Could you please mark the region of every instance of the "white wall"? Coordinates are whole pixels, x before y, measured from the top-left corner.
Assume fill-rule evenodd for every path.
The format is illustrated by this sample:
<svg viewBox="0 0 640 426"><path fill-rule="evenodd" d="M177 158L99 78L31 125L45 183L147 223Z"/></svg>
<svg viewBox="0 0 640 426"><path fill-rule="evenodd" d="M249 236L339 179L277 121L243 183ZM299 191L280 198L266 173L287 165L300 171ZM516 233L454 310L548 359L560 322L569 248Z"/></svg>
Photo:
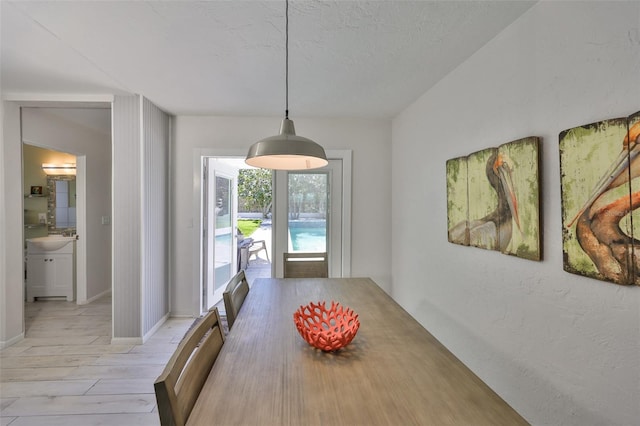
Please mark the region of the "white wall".
<svg viewBox="0 0 640 426"><path fill-rule="evenodd" d="M609 118L624 117L640 109L640 2L560 2L540 2L393 120L392 175L393 296L431 332L530 422L537 425L631 425L640 422L640 287L624 287L565 273L562 267L560 187L558 134L565 129ZM493 252L447 243L445 160L527 136L543 137L541 165L544 261L528 261ZM421 241L416 245L407 245L410 240Z"/></svg>
<svg viewBox="0 0 640 426"><path fill-rule="evenodd" d="M141 238L142 256L141 282L143 298L142 304L143 322L142 327L143 335L150 336L170 313L169 297L169 178L170 116L146 99L142 97L141 106L141 123L142 135L140 143L142 149L141 192Z"/></svg>
<svg viewBox="0 0 640 426"><path fill-rule="evenodd" d="M390 291L391 240L390 223L390 153L391 125L389 121L353 119L305 119L293 117L298 134L318 142L327 150L353 149L352 252L352 276L369 276L388 292ZM197 308L194 304L194 262L198 262L198 253L194 253L194 234L198 219L198 212L193 211L194 172L193 167L194 152L203 148L238 151L244 155L251 144L258 140L278 133L281 118L199 117L175 117L172 153L172 176L171 191L173 195L171 216L172 220L172 315L192 315Z"/></svg>
<svg viewBox="0 0 640 426"><path fill-rule="evenodd" d="M0 147L2 151L2 185L0 189L0 206L2 210L0 217L0 236L3 240L2 246L0 267L0 348L10 345L23 338L24 328L24 293L23 284L24 280L22 227L23 213L22 209L23 195L22 186L20 181L21 171L20 108L17 104L10 102L3 102L3 116L2 143Z"/></svg>

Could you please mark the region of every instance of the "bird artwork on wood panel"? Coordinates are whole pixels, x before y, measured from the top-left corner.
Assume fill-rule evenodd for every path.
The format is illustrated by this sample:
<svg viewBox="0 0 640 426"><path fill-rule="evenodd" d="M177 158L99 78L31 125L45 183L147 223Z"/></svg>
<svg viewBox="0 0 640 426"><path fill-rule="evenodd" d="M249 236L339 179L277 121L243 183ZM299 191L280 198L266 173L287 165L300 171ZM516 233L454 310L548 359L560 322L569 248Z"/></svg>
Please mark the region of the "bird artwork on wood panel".
<svg viewBox="0 0 640 426"><path fill-rule="evenodd" d="M500 252L534 260L540 260L539 240L538 138L531 137L505 144L497 148L490 148L462 157L447 161L448 240L455 244L466 245Z"/></svg>
<svg viewBox="0 0 640 426"><path fill-rule="evenodd" d="M505 155L500 153L495 149L486 163L486 178L498 197L495 209L482 218L462 221L452 227L449 232L450 236L450 241L458 244L469 245L494 250L505 251L511 241L513 222L520 230L520 225L518 213L518 204L513 185L511 160Z"/></svg>
<svg viewBox="0 0 640 426"><path fill-rule="evenodd" d="M561 132L561 163L563 190L563 208L565 228L563 235L564 265L566 271L620 284L640 284L640 218L633 213L640 207L640 182L635 180L640 174L640 112L627 118L608 120ZM580 197L577 192L586 200L581 204L575 204ZM586 193L588 182L595 182ZM580 207L575 212L574 205ZM576 213L567 216L572 210Z"/></svg>

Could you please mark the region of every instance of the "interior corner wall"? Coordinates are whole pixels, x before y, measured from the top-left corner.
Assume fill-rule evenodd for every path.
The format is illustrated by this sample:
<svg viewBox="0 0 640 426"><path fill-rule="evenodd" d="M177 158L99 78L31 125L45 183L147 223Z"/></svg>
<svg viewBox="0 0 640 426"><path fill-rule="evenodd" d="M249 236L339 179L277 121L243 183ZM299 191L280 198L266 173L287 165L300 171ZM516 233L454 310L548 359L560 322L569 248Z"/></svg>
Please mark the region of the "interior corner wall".
<svg viewBox="0 0 640 426"><path fill-rule="evenodd" d="M168 198L170 117L147 99L142 97L142 133L143 155L142 162L143 166L142 175L142 255L142 277L144 310L143 321L143 335L147 335L169 312L169 279L168 275L169 267L168 257L169 253L169 203Z"/></svg>
<svg viewBox="0 0 640 426"><path fill-rule="evenodd" d="M113 214L113 342L143 342L168 315L169 280L168 275L169 254L168 223L168 204L170 117L142 96L116 96L113 103Z"/></svg>
<svg viewBox="0 0 640 426"><path fill-rule="evenodd" d="M113 342L119 339L142 339L142 296L141 269L142 253L141 240L142 236L141 219L141 131L140 96L115 96L112 107L113 124L112 163L113 200L112 207L112 257Z"/></svg>
<svg viewBox="0 0 640 426"><path fill-rule="evenodd" d="M0 302L0 349L4 348L5 337L7 333L5 329L7 320L6 313L6 292L7 288L6 284L7 280L6 255L6 238L0 238L0 298L3 302ZM6 235L6 231L7 227L6 218L5 184L6 180L4 174L4 150L5 146L4 141L4 132L0 132L0 164L2 164L2 170L0 173L0 235ZM0 122L4 121L4 103L0 101Z"/></svg>
<svg viewBox="0 0 640 426"><path fill-rule="evenodd" d="M533 425L637 425L640 418L640 287L625 287L563 272L558 135L562 130L609 118L623 117L640 110L640 2L585 1L579 2L541 1L396 117L392 127L392 265L394 298L459 358ZM540 263L489 251L447 243L446 160L528 136L542 137L540 171L544 258ZM406 241L421 241L410 246Z"/></svg>

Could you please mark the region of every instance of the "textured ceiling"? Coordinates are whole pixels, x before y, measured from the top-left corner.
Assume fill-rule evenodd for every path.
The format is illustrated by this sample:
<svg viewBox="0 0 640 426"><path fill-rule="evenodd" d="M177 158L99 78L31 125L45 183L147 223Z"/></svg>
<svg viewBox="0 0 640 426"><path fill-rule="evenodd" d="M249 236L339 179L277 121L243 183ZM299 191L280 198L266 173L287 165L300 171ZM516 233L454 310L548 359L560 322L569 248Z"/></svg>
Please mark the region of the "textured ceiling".
<svg viewBox="0 0 640 426"><path fill-rule="evenodd" d="M285 104L284 1L23 1L1 0L1 78L3 97L14 98L30 94L141 94L169 113L179 115L282 116ZM291 116L392 118L532 6L534 1L292 1L290 5L290 56L289 104Z"/></svg>

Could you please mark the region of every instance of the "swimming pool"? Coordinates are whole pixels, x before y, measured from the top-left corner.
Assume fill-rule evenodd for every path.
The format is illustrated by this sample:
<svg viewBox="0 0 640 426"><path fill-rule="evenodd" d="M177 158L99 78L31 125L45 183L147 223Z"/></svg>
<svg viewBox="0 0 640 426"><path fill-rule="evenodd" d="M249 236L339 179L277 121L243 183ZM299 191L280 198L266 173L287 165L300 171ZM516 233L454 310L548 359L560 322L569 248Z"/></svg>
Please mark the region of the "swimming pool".
<svg viewBox="0 0 640 426"><path fill-rule="evenodd" d="M327 228L326 220L289 220L289 251L298 252L326 252L326 226Z"/></svg>

